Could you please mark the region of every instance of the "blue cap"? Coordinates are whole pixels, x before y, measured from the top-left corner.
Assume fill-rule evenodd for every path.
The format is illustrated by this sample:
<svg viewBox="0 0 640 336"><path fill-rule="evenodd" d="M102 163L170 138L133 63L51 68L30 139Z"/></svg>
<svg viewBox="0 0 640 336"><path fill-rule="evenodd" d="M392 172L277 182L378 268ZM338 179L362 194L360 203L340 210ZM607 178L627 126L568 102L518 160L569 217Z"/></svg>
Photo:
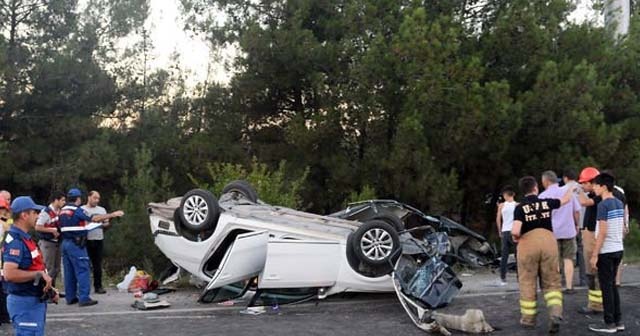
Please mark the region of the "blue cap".
<svg viewBox="0 0 640 336"><path fill-rule="evenodd" d="M68 197L80 197L82 194L81 190L77 188L72 188L68 191L67 196Z"/></svg>
<svg viewBox="0 0 640 336"><path fill-rule="evenodd" d="M40 211L46 207L36 204L31 197L27 196L21 196L14 199L11 205L11 210L13 214L20 213L29 210L35 210Z"/></svg>

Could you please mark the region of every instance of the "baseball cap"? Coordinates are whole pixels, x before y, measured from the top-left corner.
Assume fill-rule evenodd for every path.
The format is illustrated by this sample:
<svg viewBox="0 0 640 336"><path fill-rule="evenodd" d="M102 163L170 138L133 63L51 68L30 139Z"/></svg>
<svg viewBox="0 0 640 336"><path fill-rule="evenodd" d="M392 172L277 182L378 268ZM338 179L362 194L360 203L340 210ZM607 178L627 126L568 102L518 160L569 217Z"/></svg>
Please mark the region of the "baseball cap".
<svg viewBox="0 0 640 336"><path fill-rule="evenodd" d="M80 197L82 194L81 190L77 188L71 188L67 193L67 197Z"/></svg>
<svg viewBox="0 0 640 336"><path fill-rule="evenodd" d="M36 204L31 197L27 196L19 196L12 201L11 208L12 213L16 214L28 210L35 210L39 211L45 208L44 206Z"/></svg>

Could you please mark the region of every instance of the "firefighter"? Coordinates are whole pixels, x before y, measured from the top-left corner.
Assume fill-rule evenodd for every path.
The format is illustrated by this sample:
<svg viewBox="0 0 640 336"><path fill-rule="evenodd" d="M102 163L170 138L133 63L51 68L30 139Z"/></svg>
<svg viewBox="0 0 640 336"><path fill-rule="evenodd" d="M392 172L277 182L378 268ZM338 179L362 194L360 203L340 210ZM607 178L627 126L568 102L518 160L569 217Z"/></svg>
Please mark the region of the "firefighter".
<svg viewBox="0 0 640 336"><path fill-rule="evenodd" d="M99 302L90 298L90 270L89 259L86 247L87 233L86 227L89 222L99 222L124 215L123 211L116 211L109 214L89 216L80 206L82 203L81 192L78 188L73 188L68 191L66 199L68 203L63 207L59 215L59 223L63 241L62 245L64 280L67 304L73 304L77 303L81 306L92 306Z"/></svg>
<svg viewBox="0 0 640 336"><path fill-rule="evenodd" d="M14 222L5 238L2 250L3 269L7 294L7 306L16 336L37 335L44 335L46 315L46 297L57 303L57 293L52 287L52 280L46 271L44 261L36 243L30 236L29 231L33 229L39 213L44 207L34 203L30 197L22 196L16 198L11 205ZM49 294L48 298L45 294Z"/></svg>
<svg viewBox="0 0 640 336"><path fill-rule="evenodd" d="M562 319L562 304L561 279L559 269L559 255L556 240L552 231L551 212L570 201L575 187L570 187L561 199L538 199L538 185L534 177L526 176L519 180L519 185L524 195L522 202L515 207L514 214L514 221L512 231L513 240L518 243L517 248L518 278L520 293L520 305L521 315L520 324L525 328L535 328L537 311L536 285L539 278L550 318L549 333L557 333L559 329L559 324Z"/></svg>

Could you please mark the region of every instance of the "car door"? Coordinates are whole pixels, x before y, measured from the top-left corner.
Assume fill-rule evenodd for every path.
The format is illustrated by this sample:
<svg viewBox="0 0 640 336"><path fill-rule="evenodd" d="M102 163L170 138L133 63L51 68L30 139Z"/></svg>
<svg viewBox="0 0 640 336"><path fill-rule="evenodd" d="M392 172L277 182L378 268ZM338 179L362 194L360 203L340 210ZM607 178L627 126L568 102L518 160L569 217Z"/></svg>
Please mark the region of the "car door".
<svg viewBox="0 0 640 336"><path fill-rule="evenodd" d="M205 291L217 288L230 284L249 279L256 276L263 270L267 255L267 248L269 236L268 231L260 231L256 232L243 233L237 236L234 242L228 249L224 256L220 266L214 274Z"/></svg>
<svg viewBox="0 0 640 336"><path fill-rule="evenodd" d="M281 239L269 241L268 254L265 266L259 277L258 288L292 288L329 287L334 285L338 277L339 267L342 255L339 241L321 241Z"/></svg>

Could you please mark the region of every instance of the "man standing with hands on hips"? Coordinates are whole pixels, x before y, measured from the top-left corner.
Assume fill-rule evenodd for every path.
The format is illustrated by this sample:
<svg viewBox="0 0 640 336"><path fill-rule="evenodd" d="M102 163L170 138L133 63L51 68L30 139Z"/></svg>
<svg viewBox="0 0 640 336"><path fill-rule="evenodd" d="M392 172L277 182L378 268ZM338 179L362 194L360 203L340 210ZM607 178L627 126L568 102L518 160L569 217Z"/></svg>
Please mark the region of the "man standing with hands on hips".
<svg viewBox="0 0 640 336"><path fill-rule="evenodd" d="M60 226L63 239L62 247L64 271L64 280L67 304L79 303L79 306L89 306L97 304L99 302L90 298L90 286L89 259L86 247L88 229L93 228L87 224L93 222L100 222L125 215L123 211L116 211L109 214L99 215L89 215L79 206L82 204L81 191L76 188L71 188L67 194L67 204L63 207L59 217Z"/></svg>
<svg viewBox="0 0 640 336"><path fill-rule="evenodd" d="M52 287L52 279L47 273L43 258L37 245L28 232L34 229L39 213L45 207L35 204L31 198L27 196L16 197L11 205L11 209L14 222L5 238L2 253L4 277L7 294L7 306L16 336L37 335L44 335L47 304L47 298L57 303L58 297L57 292Z"/></svg>

